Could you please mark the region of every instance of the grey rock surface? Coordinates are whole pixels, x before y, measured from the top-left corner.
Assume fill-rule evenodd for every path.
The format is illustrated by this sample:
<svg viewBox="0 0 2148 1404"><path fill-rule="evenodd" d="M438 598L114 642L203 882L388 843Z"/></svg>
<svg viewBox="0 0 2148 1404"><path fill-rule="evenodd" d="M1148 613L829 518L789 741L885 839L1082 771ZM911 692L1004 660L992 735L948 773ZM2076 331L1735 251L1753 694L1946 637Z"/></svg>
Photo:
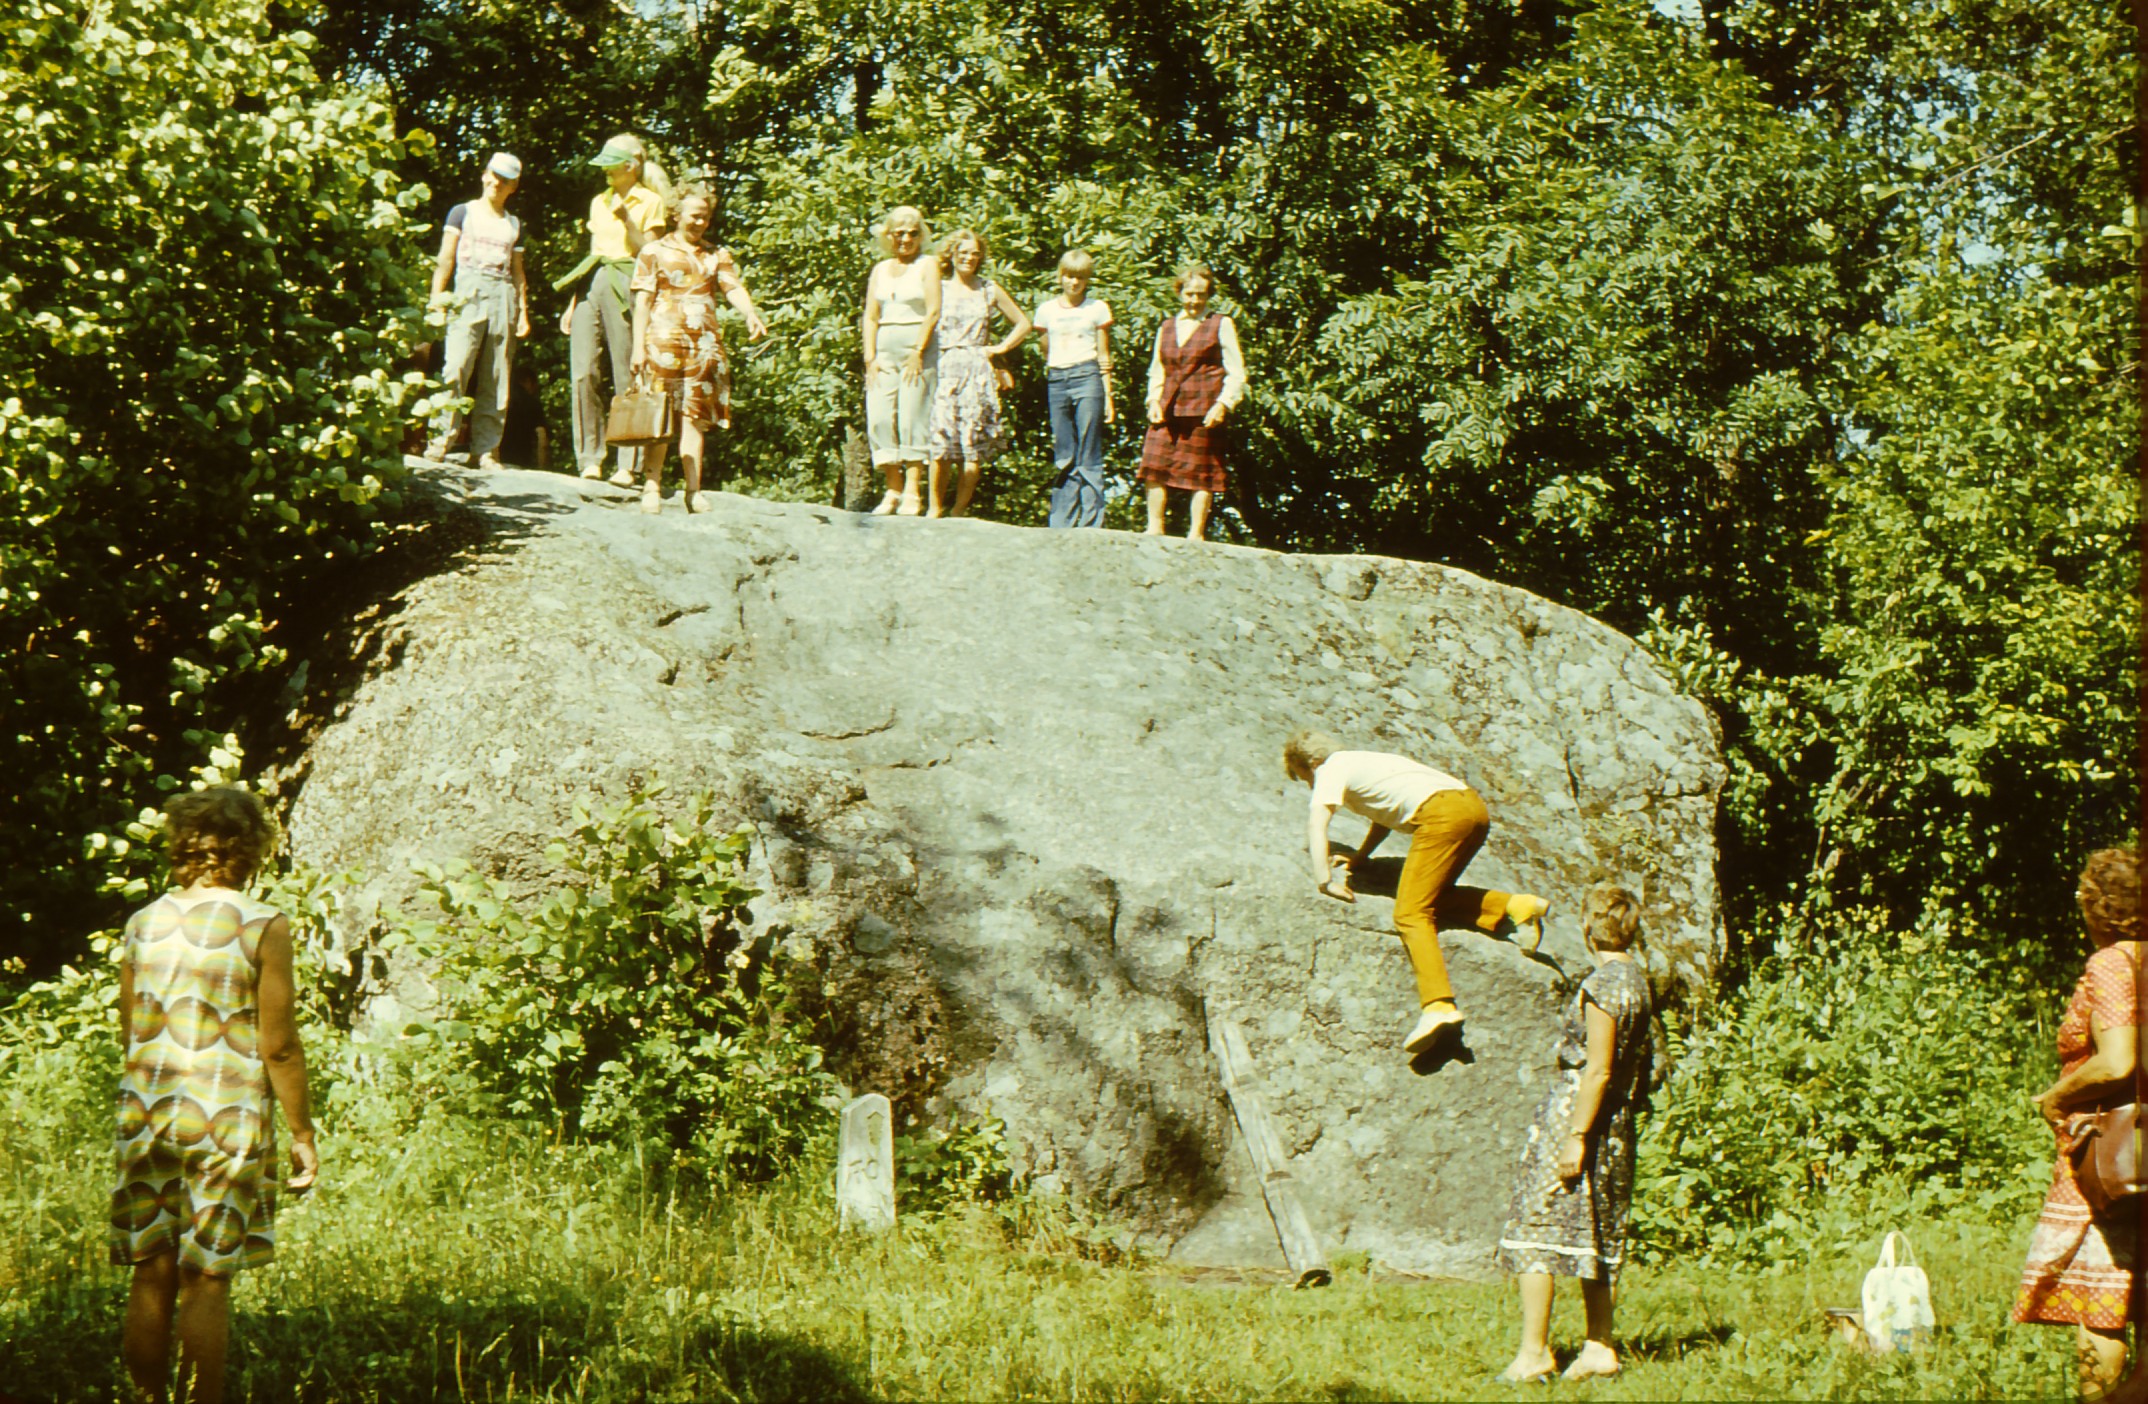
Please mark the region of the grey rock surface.
<svg viewBox="0 0 2148 1404"><path fill-rule="evenodd" d="M488 535L476 553L405 588L370 636L362 674L292 772L291 845L302 861L369 872L368 900L390 908L409 894L408 861L458 856L531 888L547 879L542 849L578 795L613 797L660 773L680 795L704 788L756 831L757 918L826 967L852 1087L891 1095L901 1115L997 1114L1028 1180L1100 1203L1191 1262L1255 1265L1282 1261L1206 1046L1205 1011L1227 1008L1246 1030L1260 1086L1313 1223L1331 1242L1397 1270L1472 1274L1488 1267L1526 1125L1548 1076L1561 1001L1587 967L1574 911L1588 883L1618 879L1643 895L1652 975L1662 987L1705 987L1722 949L1712 830L1724 772L1710 721L1626 638L1570 609L1449 568L1386 559L1297 556L1171 539L868 516L717 494L710 514L642 516L628 497L562 477L511 472L444 479ZM1505 936L1455 930L1442 937L1467 1023L1468 1056L1418 1076L1398 1047L1416 1012L1410 972L1381 895L1347 906L1317 896L1304 869L1305 790L1282 776L1279 743L1297 725L1319 725L1349 744L1405 752L1466 778L1485 795L1494 827L1466 880L1544 894L1555 903L1541 957L1528 959ZM1405 842L1396 837L1382 866L1389 891Z"/></svg>

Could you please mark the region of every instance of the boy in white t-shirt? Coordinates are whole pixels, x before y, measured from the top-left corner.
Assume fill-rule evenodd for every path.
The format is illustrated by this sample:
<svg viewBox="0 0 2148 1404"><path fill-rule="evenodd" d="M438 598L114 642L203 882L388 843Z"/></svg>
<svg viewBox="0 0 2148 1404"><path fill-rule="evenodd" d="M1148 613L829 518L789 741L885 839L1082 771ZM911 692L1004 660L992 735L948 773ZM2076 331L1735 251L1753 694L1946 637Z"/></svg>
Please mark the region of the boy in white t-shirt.
<svg viewBox="0 0 2148 1404"><path fill-rule="evenodd" d="M1033 322L1046 351L1048 402L1054 437L1054 458L1058 473L1051 492L1048 525L1052 527L1100 527L1104 522L1103 425L1114 422L1109 331L1113 319L1108 303L1086 296L1093 272L1093 258L1083 250L1071 250L1060 259L1059 276L1064 295L1038 306Z"/></svg>
<svg viewBox="0 0 2148 1404"><path fill-rule="evenodd" d="M1542 936L1541 920L1550 905L1543 897L1454 885L1454 881L1485 841L1490 819L1480 796L1465 782L1402 756L1376 752L1339 750L1331 737L1301 730L1286 740L1282 755L1287 775L1312 787L1307 844L1318 890L1339 901L1356 901L1348 878L1392 830L1409 834L1412 842L1396 887L1393 918L1415 972L1422 1013L1403 1046L1410 1055L1427 1049L1445 1029L1462 1024L1437 939L1440 926L1469 924L1489 934L1505 920L1529 932L1524 948L1533 953ZM1355 853L1331 854L1327 830L1338 807L1347 807L1372 824Z"/></svg>

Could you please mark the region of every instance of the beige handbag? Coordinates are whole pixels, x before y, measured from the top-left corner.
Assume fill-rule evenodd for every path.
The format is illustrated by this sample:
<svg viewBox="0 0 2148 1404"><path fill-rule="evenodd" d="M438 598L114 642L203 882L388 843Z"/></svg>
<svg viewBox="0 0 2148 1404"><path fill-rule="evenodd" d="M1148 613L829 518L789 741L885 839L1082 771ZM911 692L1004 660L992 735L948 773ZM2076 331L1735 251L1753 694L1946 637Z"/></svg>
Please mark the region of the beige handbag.
<svg viewBox="0 0 2148 1404"><path fill-rule="evenodd" d="M677 411L672 396L665 390L652 386L645 381L638 381L630 389L615 396L609 408L605 430L606 444L616 447L639 447L668 442L677 430Z"/></svg>

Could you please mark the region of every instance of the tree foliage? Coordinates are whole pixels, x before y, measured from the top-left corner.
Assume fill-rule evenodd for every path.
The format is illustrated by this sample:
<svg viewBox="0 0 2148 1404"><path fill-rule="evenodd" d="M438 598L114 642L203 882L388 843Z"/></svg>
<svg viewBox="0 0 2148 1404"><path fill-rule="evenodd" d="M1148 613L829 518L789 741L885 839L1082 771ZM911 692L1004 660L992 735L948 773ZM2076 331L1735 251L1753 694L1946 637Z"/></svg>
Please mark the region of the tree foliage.
<svg viewBox="0 0 2148 1404"><path fill-rule="evenodd" d="M101 864L87 837L118 825L203 755L239 714L273 705L286 683L290 644L274 634L310 581L367 550L398 505L398 444L416 387L400 373L418 311L410 210L425 197L393 169L425 139L398 132L385 105L316 80L307 36L273 34L257 7L220 0L99 0L86 4L25 0L0 27L0 104L16 116L0 167L0 479L0 643L7 723L0 737L0 900L18 929L0 936L3 949L44 923L77 939L100 918Z"/></svg>

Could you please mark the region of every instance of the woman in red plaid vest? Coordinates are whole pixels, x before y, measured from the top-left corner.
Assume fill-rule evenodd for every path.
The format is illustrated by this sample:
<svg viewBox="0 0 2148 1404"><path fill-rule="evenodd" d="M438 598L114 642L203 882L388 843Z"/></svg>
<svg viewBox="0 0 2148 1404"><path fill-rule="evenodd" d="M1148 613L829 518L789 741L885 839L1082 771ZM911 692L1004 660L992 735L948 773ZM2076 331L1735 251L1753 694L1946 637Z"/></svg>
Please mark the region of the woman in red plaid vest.
<svg viewBox="0 0 2148 1404"><path fill-rule="evenodd" d="M1159 327L1150 364L1147 401L1149 426L1144 445L1140 476L1147 490L1148 535L1164 535L1167 489L1192 493L1188 539L1203 539L1213 497L1227 488L1225 420L1245 394L1246 374L1233 319L1208 309L1216 281L1205 264L1191 261L1172 282L1181 310Z"/></svg>

